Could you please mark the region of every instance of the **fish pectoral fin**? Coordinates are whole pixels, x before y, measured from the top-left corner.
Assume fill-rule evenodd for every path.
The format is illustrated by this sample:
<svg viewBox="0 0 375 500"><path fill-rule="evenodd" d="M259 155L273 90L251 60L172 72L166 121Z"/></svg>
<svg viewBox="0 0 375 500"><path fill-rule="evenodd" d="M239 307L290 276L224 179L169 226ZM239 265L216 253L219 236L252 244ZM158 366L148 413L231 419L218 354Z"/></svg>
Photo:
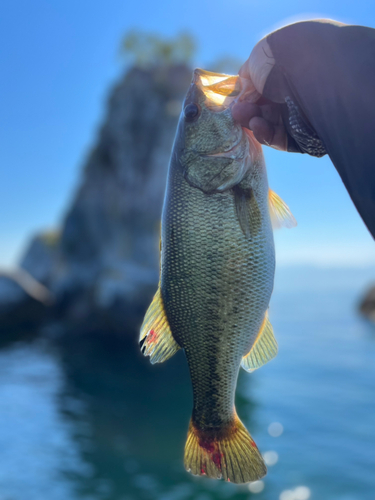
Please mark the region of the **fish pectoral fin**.
<svg viewBox="0 0 375 500"><path fill-rule="evenodd" d="M269 189L268 201L269 203L269 210L273 229L277 229L282 227L291 228L296 226L297 222L286 203L273 191Z"/></svg>
<svg viewBox="0 0 375 500"><path fill-rule="evenodd" d="M163 362L168 359L181 348L174 339L172 335L171 331L165 311L159 285L158 289L146 313L140 332L140 345L142 352L145 356L150 356L150 360L151 364Z"/></svg>
<svg viewBox="0 0 375 500"><path fill-rule="evenodd" d="M250 189L248 190L241 189L240 187L236 186L233 191L234 191L234 196L236 212L239 223L243 233L247 238L251 239L251 214L249 208L249 201L252 195Z"/></svg>
<svg viewBox="0 0 375 500"><path fill-rule="evenodd" d="M265 364L276 356L278 349L278 345L273 333L273 328L268 317L268 312L266 312L263 322L255 341L251 349L247 355L242 358L241 365L246 371L251 372Z"/></svg>

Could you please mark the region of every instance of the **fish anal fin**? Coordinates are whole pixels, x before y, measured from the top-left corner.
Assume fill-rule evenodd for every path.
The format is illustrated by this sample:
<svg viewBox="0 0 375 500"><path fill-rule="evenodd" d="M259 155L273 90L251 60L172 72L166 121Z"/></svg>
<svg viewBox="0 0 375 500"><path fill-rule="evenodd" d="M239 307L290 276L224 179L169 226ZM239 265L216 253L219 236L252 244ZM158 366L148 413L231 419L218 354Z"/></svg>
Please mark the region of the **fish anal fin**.
<svg viewBox="0 0 375 500"><path fill-rule="evenodd" d="M273 333L273 329L268 317L268 312L266 312L263 322L255 341L251 349L247 355L242 358L241 365L246 371L250 372L262 366L275 357L278 351L278 345Z"/></svg>
<svg viewBox="0 0 375 500"><path fill-rule="evenodd" d="M269 189L268 201L269 203L269 209L271 220L272 226L275 230L282 227L291 228L297 226L297 222L286 203L273 191Z"/></svg>
<svg viewBox="0 0 375 500"><path fill-rule="evenodd" d="M159 286L157 291L146 313L140 332L140 346L143 354L150 357L151 364L160 363L168 359L181 348L174 339L167 319Z"/></svg>

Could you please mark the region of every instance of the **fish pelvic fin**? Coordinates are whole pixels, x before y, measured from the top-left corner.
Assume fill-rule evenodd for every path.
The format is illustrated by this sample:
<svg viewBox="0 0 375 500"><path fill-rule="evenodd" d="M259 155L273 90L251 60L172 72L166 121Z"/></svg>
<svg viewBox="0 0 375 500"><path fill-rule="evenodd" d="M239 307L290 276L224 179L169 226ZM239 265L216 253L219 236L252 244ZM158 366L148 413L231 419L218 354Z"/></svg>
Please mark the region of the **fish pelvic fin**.
<svg viewBox="0 0 375 500"><path fill-rule="evenodd" d="M297 222L286 203L273 191L269 189L268 201L269 205L269 210L273 229L278 229L282 227L291 228L297 226Z"/></svg>
<svg viewBox="0 0 375 500"><path fill-rule="evenodd" d="M262 325L251 349L247 355L242 358L241 365L246 371L251 372L265 364L276 356L278 351L278 345L273 332L273 328L269 320L267 310Z"/></svg>
<svg viewBox="0 0 375 500"><path fill-rule="evenodd" d="M140 332L140 346L143 354L150 357L150 362L153 364L163 362L168 359L181 348L173 338L164 307L159 283L158 289L146 313Z"/></svg>
<svg viewBox="0 0 375 500"><path fill-rule="evenodd" d="M254 441L236 414L232 423L223 429L207 430L200 429L193 424L192 419L190 422L185 450L184 464L187 471L195 475L218 479L222 478L226 481L240 484L258 480L268 472L262 457Z"/></svg>

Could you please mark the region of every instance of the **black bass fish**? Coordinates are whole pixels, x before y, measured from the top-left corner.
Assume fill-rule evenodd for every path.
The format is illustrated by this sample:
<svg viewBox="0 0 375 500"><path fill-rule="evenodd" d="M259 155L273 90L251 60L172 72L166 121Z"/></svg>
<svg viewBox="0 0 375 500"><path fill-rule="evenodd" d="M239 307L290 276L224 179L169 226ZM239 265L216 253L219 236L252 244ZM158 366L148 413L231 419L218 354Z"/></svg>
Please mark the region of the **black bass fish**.
<svg viewBox="0 0 375 500"><path fill-rule="evenodd" d="M144 355L150 356L151 363L163 362L181 348L185 350L192 381L194 402L185 451L185 468L193 474L223 479L236 483L244 483L257 480L266 474L266 466L256 445L237 415L234 405L235 390L240 366L250 372L273 358L277 352L277 345L267 313L273 287L275 263L272 225L294 226L295 221L287 206L276 194L269 190L265 165L261 147L251 133L233 120L229 104L241 94L241 83L239 77L215 74L197 69L184 103L171 156L162 219L160 284L141 327L140 344Z"/></svg>

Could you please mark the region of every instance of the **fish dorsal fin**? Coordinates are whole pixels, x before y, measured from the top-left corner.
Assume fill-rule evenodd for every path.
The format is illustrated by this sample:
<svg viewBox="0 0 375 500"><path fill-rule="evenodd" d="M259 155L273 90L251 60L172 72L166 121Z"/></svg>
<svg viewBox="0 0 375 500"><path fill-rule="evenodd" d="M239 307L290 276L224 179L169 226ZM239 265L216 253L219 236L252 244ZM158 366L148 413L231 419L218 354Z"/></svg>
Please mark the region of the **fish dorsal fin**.
<svg viewBox="0 0 375 500"><path fill-rule="evenodd" d="M296 226L297 222L286 203L273 191L269 189L268 201L269 203L269 210L271 219L272 227L276 229L283 227L291 228Z"/></svg>
<svg viewBox="0 0 375 500"><path fill-rule="evenodd" d="M273 333L273 328L268 317L268 312L266 312L263 322L255 341L249 353L242 358L241 366L247 371L250 372L262 366L275 357L278 351L278 345Z"/></svg>
<svg viewBox="0 0 375 500"><path fill-rule="evenodd" d="M145 356L150 356L150 360L151 364L160 363L168 359L181 348L174 339L172 335L164 307L159 284L158 289L147 311L141 328L140 337L140 345L142 352Z"/></svg>

